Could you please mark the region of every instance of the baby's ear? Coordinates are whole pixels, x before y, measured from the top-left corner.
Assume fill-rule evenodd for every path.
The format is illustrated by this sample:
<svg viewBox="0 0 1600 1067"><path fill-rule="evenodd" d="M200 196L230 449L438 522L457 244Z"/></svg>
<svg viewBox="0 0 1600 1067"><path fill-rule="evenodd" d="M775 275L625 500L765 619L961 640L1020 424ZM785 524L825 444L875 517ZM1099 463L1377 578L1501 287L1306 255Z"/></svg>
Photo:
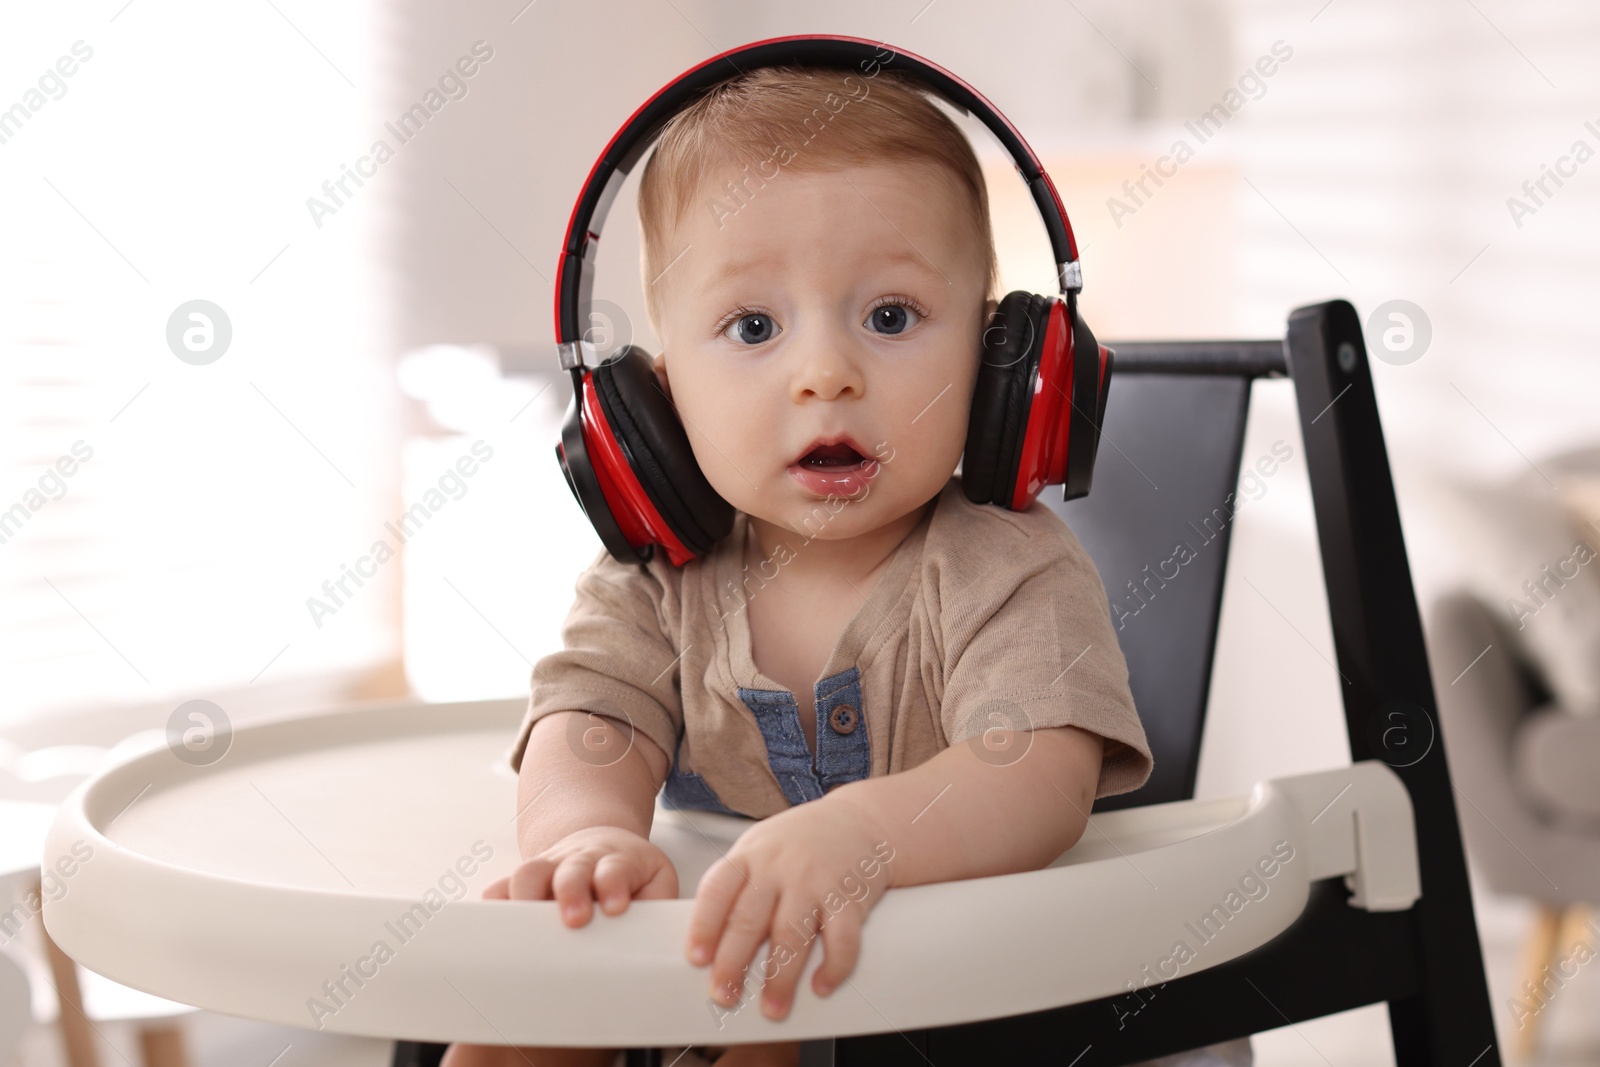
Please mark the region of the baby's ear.
<svg viewBox="0 0 1600 1067"><path fill-rule="evenodd" d="M670 402L671 398L670 384L668 380L664 352L655 355L652 360L652 369L663 392Z"/></svg>

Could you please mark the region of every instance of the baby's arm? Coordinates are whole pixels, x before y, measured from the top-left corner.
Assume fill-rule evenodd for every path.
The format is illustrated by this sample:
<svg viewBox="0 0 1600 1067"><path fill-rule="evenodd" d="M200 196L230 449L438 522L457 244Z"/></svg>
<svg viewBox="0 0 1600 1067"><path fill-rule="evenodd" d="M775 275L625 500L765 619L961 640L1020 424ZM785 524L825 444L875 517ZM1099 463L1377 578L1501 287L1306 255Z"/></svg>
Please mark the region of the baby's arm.
<svg viewBox="0 0 1600 1067"><path fill-rule="evenodd" d="M813 991L825 997L852 972L859 952L862 924L886 888L1042 869L1080 838L1099 783L1103 742L1101 736L1070 725L1015 732L995 730L949 747L911 770L845 783L812 802L797 805L751 827L701 880L685 949L693 964L711 963L709 996L728 1007L742 996L752 956L770 930L771 950L761 965L763 1013L776 1020L786 1016L819 926L826 956L812 979ZM847 880L851 906L822 908ZM888 871L885 883L863 886L855 871L870 881L878 870Z"/></svg>
<svg viewBox="0 0 1600 1067"><path fill-rule="evenodd" d="M877 828L894 849L894 859L888 866L890 887L947 881L1041 869L1079 841L1098 786L1104 741L1099 735L1071 725L1018 732L994 731L948 747L917 767L894 774L851 782L830 791L821 801L850 805Z"/></svg>
<svg viewBox="0 0 1600 1067"><path fill-rule="evenodd" d="M632 743L614 720L582 710L545 714L533 725L522 760L518 783L517 836L522 863L513 874L487 887L483 896L493 899L555 899L561 904L562 920L572 927L588 923L594 899L608 915L624 912L630 899L677 898L677 873L666 856L648 840L656 797L669 765L664 751L640 730L632 731ZM598 754L623 752L617 759Z"/></svg>
<svg viewBox="0 0 1600 1067"><path fill-rule="evenodd" d="M517 829L520 854L527 860L575 830L600 825L619 827L647 837L653 820L655 797L666 777L668 758L643 731L634 730L630 746L626 730L610 718L579 710L545 714L532 728L519 773ZM599 753L622 752L621 758L607 759Z"/></svg>

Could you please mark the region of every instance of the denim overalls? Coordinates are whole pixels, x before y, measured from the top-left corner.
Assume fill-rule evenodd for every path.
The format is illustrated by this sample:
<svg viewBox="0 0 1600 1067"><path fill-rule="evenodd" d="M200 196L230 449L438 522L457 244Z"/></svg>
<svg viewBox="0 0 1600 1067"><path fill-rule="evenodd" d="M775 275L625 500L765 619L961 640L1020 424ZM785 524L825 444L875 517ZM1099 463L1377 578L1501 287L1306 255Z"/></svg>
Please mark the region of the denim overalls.
<svg viewBox="0 0 1600 1067"><path fill-rule="evenodd" d="M800 722L798 705L792 691L740 687L737 694L754 715L766 745L770 768L791 806L820 798L830 787L869 777L871 765L870 750L858 669L853 667L816 682L814 696L818 719L815 767ZM739 815L725 806L700 775L679 768L682 738L680 734L671 770L662 790L664 806L674 809L704 810Z"/></svg>

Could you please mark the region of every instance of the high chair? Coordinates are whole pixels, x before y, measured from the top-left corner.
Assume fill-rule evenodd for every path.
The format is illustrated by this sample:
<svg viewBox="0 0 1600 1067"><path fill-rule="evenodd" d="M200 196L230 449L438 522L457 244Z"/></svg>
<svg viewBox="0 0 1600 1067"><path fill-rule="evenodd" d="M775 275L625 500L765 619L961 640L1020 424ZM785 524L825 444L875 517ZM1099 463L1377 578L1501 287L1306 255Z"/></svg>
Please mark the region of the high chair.
<svg viewBox="0 0 1600 1067"><path fill-rule="evenodd" d="M1141 606L1118 632L1156 765L1144 788L1099 802L1081 841L1044 870L895 889L871 913L855 973L827 999L810 993L811 952L788 1018L766 1020L749 991L737 1011L714 1007L681 950L698 877L752 821L710 812L658 810L650 836L675 860L683 900L634 902L625 913L566 930L550 901L481 901L481 888L516 867L514 776L505 761L525 701L367 707L278 719L234 730L224 758L201 767L156 748L95 776L61 808L45 859L92 845L67 894L44 907L49 933L78 961L123 983L206 1008L279 1023L397 1039L395 1064L436 1063L445 1042L629 1047L629 1065L661 1064L660 1048L802 1039L804 1065L1125 1064L1386 1001L1398 1065L1489 1067L1500 1063L1433 690L1360 323L1352 305L1337 301L1295 310L1283 341L1118 343L1093 492L1057 508L1095 559L1113 604ZM1225 500L1238 487L1246 411L1255 378L1293 379L1328 598L1352 765L1260 782L1247 796L1193 800L1231 525ZM1175 544L1195 549L1171 576Z"/></svg>

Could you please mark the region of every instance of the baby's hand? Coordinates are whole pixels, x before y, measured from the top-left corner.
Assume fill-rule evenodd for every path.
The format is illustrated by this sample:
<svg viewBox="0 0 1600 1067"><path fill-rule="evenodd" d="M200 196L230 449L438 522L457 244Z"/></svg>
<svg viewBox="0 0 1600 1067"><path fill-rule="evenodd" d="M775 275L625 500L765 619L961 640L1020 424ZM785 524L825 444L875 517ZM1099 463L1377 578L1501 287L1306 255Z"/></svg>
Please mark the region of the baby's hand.
<svg viewBox="0 0 1600 1067"><path fill-rule="evenodd" d="M599 900L606 915L624 913L631 899L677 899L679 890L676 870L664 852L644 837L619 827L597 826L575 831L537 855L523 862L512 874L489 885L483 892L483 899L558 900L562 921L572 928L584 926L590 919L592 901Z"/></svg>
<svg viewBox="0 0 1600 1067"><path fill-rule="evenodd" d="M886 867L894 853L872 822L840 795L830 794L771 816L745 831L725 856L710 867L699 883L686 948L690 963L700 967L711 961L711 998L729 1008L739 1002L747 970L762 989L762 1013L775 1020L786 1016L819 928L826 951L812 981L813 992L825 997L853 971L858 955L863 922L890 882ZM757 948L771 935L770 951L756 967L750 966Z"/></svg>

